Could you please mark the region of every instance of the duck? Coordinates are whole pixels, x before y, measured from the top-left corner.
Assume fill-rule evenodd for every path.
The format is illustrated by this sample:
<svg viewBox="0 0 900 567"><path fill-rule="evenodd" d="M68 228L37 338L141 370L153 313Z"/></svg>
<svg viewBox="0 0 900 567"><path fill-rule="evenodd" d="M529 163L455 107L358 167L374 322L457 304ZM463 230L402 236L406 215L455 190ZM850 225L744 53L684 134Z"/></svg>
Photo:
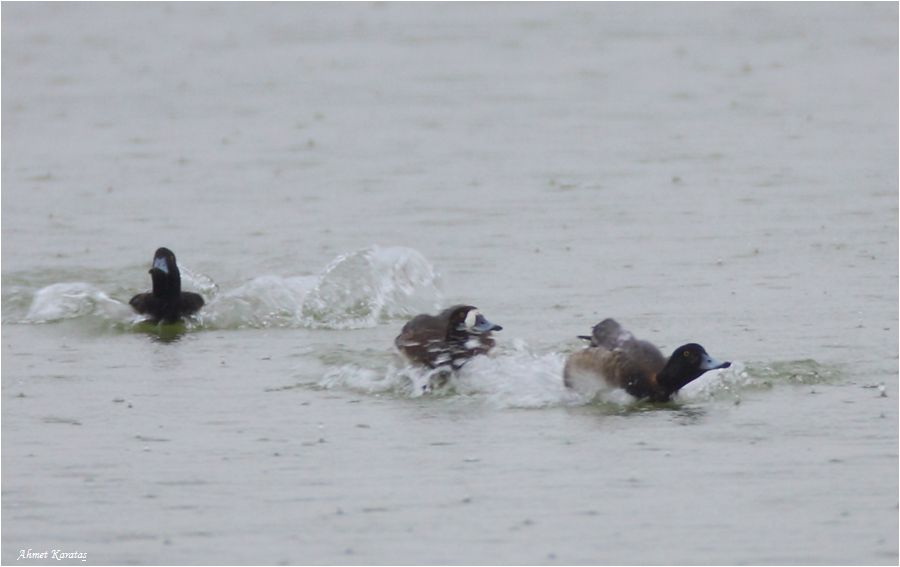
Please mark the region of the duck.
<svg viewBox="0 0 900 567"><path fill-rule="evenodd" d="M148 315L148 321L155 323L174 323L197 312L204 304L204 299L199 294L190 292L182 292L180 272L177 265L175 254L167 248L161 247L156 250L149 273L152 279L152 292L136 294L129 302L132 308L139 314Z"/></svg>
<svg viewBox="0 0 900 567"><path fill-rule="evenodd" d="M563 375L565 386L584 393L594 394L605 384L623 389L635 398L652 402L667 402L682 388L708 371L730 367L732 362L721 362L711 357L701 344L690 343L679 346L667 359L657 347L646 341L638 339L613 319L607 318L593 327L591 336L579 335L581 339L589 341L589 346L569 356L565 365Z"/></svg>
<svg viewBox="0 0 900 567"><path fill-rule="evenodd" d="M423 314L418 315L406 323L394 341L397 348L410 362L433 369L449 367L457 371L474 356L487 353L496 345L491 333L502 330L501 326L493 323L486 319L477 308L471 305L454 305L435 315Z"/></svg>

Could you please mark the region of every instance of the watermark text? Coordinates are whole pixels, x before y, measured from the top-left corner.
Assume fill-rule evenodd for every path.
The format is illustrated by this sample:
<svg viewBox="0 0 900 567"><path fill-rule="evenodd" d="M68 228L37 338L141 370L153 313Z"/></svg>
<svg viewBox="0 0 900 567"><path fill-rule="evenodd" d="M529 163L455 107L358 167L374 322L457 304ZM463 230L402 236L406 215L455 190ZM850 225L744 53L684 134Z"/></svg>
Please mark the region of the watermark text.
<svg viewBox="0 0 900 567"><path fill-rule="evenodd" d="M47 560L47 559L59 561L68 560L79 560L83 562L87 562L87 553L76 551L66 551L58 549L54 549L41 551L36 551L30 548L28 549L20 549L18 554L17 561L22 560Z"/></svg>

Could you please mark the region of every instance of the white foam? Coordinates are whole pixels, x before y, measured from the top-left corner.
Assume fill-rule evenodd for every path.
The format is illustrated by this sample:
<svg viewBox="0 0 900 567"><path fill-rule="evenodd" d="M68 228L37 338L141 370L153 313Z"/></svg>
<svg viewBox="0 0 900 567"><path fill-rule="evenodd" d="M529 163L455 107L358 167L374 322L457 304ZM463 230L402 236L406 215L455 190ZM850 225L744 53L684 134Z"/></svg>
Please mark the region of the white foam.
<svg viewBox="0 0 900 567"><path fill-rule="evenodd" d="M408 316L435 309L441 302L438 273L422 254L412 248L371 246L336 258L317 276L284 277L275 275L261 276L221 294L218 285L208 276L181 266L183 289L198 291L207 303L195 317L198 326L209 328L238 328L303 327L337 329L370 328L387 319ZM111 298L91 284L78 282L52 284L37 291L25 318L25 322L40 323L100 314L124 322L137 318L127 304Z"/></svg>
<svg viewBox="0 0 900 567"><path fill-rule="evenodd" d="M303 325L298 311L306 295L315 283L316 278L307 276L287 278L271 275L258 277L234 289L216 296L199 312L198 319L204 327L223 328L242 328L293 327Z"/></svg>
<svg viewBox="0 0 900 567"><path fill-rule="evenodd" d="M387 365L378 370L353 364L344 364L327 369L316 385L327 388L345 388L370 394L389 392L403 397L442 396L461 396L501 408L533 408L588 403L590 400L565 387L562 380L562 368L565 356L558 353L536 354L520 341L515 350L474 357L458 371L453 373L397 363ZM446 383L441 379L450 376Z"/></svg>
<svg viewBox="0 0 900 567"><path fill-rule="evenodd" d="M402 366L392 365L379 369L375 369L354 364L343 364L327 368L315 385L327 389L347 389L368 394L391 393L401 397L415 398L425 394L434 393L430 378L439 372L426 368L411 366ZM441 395L447 391L441 390Z"/></svg>
<svg viewBox="0 0 900 567"><path fill-rule="evenodd" d="M744 364L740 362L733 362L729 368L711 371L707 372L681 389L677 395L681 401L710 399L732 395L736 395L744 388L758 385L760 381L748 372Z"/></svg>
<svg viewBox="0 0 900 567"><path fill-rule="evenodd" d="M41 323L57 321L92 315L98 315L104 318L113 320L118 319L127 320L131 314L129 306L110 297L91 284L82 282L64 282L50 285L40 289L35 293L30 306L23 321L31 323Z"/></svg>
<svg viewBox="0 0 900 567"><path fill-rule="evenodd" d="M417 251L411 248L371 246L337 258L327 267L313 288L305 298L301 308L301 316L305 326L338 329L350 329L374 327L379 321L395 317L414 315L418 313L433 310L441 304L440 278L433 266Z"/></svg>
<svg viewBox="0 0 900 567"><path fill-rule="evenodd" d="M182 282L182 288L186 290L194 290L205 297L213 297L217 295L219 291L219 287L210 276L199 272L195 272L184 265L180 265L179 269L181 274Z"/></svg>
<svg viewBox="0 0 900 567"><path fill-rule="evenodd" d="M434 309L440 302L439 275L423 255L411 248L371 246L334 259L319 276L280 277L272 275L260 276L233 290L217 296L200 312L202 325L223 328L258 327L300 327L338 329L354 329L375 327L380 321L395 317L406 316ZM216 289L210 279L209 289Z"/></svg>

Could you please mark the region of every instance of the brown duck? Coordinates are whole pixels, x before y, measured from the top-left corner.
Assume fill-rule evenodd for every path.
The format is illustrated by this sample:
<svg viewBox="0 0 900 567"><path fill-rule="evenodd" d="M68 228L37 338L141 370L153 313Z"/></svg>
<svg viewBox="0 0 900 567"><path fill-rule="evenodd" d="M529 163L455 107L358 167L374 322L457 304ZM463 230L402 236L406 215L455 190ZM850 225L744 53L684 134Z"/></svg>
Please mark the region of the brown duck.
<svg viewBox="0 0 900 567"><path fill-rule="evenodd" d="M715 361L700 344L691 343L678 347L667 360L655 346L646 341L638 340L613 319L605 319L594 327L591 336L578 337L590 341L590 345L582 351L572 354L567 360L564 371L564 381L567 387L585 392L598 390L602 382L623 389L636 398L657 402L666 402L680 389L709 370L728 368L732 363Z"/></svg>
<svg viewBox="0 0 900 567"><path fill-rule="evenodd" d="M395 345L410 361L433 368L445 367L449 366L456 370L463 366L470 358L479 354L485 354L496 344L491 335L493 331L503 330L501 326L491 323L472 305L457 305L448 308L436 315L421 314L406 323L395 340Z"/></svg>

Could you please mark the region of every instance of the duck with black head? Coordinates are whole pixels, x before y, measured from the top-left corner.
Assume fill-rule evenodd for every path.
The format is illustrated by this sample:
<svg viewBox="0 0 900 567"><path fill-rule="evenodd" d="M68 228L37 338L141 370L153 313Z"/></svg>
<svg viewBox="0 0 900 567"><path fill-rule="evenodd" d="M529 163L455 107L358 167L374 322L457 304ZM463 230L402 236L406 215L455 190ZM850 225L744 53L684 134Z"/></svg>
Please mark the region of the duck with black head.
<svg viewBox="0 0 900 567"><path fill-rule="evenodd" d="M683 387L708 371L730 367L730 362L720 362L712 358L701 345L694 343L685 344L677 348L668 359L651 343L637 339L613 319L605 319L594 327L590 336L578 336L591 342L585 349L569 356L564 367L564 382L566 386L586 394L594 394L605 384L623 389L636 398L656 402L667 402Z"/></svg>
<svg viewBox="0 0 900 567"><path fill-rule="evenodd" d="M181 279L174 252L164 247L157 249L149 272L152 279L152 292L137 294L128 302L137 313L149 316L149 321L153 323L174 323L197 312L204 304L204 300L198 293L181 292Z"/></svg>
<svg viewBox="0 0 900 567"><path fill-rule="evenodd" d="M444 310L436 315L420 314L406 323L395 340L395 345L410 361L433 369L449 367L458 371L471 357L488 352L496 345L491 332L502 330L502 327L487 320L473 305L455 305Z"/></svg>

